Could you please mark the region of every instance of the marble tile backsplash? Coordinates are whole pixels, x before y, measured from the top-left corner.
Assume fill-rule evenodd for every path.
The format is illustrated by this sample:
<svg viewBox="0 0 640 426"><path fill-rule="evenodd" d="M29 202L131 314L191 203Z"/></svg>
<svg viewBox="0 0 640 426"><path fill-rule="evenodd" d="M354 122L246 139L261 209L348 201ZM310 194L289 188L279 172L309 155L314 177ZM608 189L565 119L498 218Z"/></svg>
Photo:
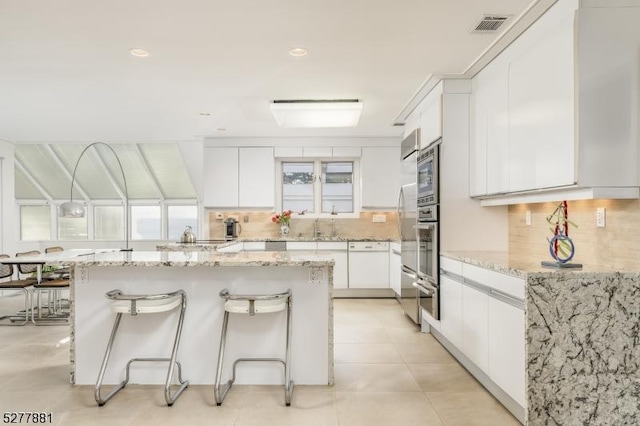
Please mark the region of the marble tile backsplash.
<svg viewBox="0 0 640 426"><path fill-rule="evenodd" d="M368 237L398 239L397 223L397 216L396 212L361 212L359 218L340 218L339 214L335 219L335 232L336 236L351 238L359 238ZM274 212L236 212L224 211L224 219L216 219L215 212L208 212L209 224L209 239L224 239L225 233L224 221L229 217L235 217L240 223L241 227L240 238L279 238L279 226L271 221ZM293 215L290 225L290 236L296 237L303 236L313 237L315 218ZM319 222L319 230L322 236L330 236L332 231L332 219L322 218ZM373 222L373 214L386 216L386 222ZM246 216L247 222L243 221Z"/></svg>
<svg viewBox="0 0 640 426"><path fill-rule="evenodd" d="M640 270L640 200L582 200L568 202L569 219L578 226L569 228L569 234L576 246L574 262L593 265L606 265L628 270ZM547 203L514 205L509 207L509 256L526 256L544 260L551 260L547 238L553 235L551 228L546 219L555 209L558 203ZM599 206L606 208L606 227L602 228L596 227L596 210ZM531 226L526 225L526 210L531 211Z"/></svg>

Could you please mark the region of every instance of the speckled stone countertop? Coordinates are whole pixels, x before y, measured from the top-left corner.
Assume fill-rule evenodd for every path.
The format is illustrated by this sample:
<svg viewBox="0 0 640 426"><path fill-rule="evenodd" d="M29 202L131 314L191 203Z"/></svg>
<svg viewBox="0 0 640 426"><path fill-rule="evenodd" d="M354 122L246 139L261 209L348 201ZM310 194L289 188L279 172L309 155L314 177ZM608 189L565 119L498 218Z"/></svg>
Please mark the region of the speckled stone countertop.
<svg viewBox="0 0 640 426"><path fill-rule="evenodd" d="M190 244L184 243L172 243L158 244L155 248L159 251L215 251L218 247L223 248L239 243L246 242L286 241L287 242L338 242L361 241L400 242L389 238L371 237L344 237L336 236L332 237L328 236L322 236L314 238L307 236L298 236L300 237L250 238L241 238L230 241L224 241L212 243L199 242Z"/></svg>
<svg viewBox="0 0 640 426"><path fill-rule="evenodd" d="M540 260L509 255L505 252L442 252L443 256L491 270L522 278L525 282L525 310L526 416L528 425L640 425L640 352L637 347L640 340L640 271L631 271L604 265L585 265L579 269L554 269L541 267Z"/></svg>
<svg viewBox="0 0 640 426"><path fill-rule="evenodd" d="M590 275L596 274L604 277L616 273L629 273L634 274L640 271L629 271L607 265L595 265L585 264L580 268L568 268L564 269L556 268L549 268L541 266L541 260L551 260L551 258L545 259L533 259L520 255L511 255L507 252L503 251L444 251L440 253L442 256L487 269L521 278L525 279L527 276L538 275L536 276L548 275L569 274L573 276Z"/></svg>
<svg viewBox="0 0 640 426"><path fill-rule="evenodd" d="M249 266L311 266L318 267L334 265L334 259L329 255L324 255L320 253L274 252L246 252L228 253L205 251L192 251L188 252L174 251L133 251L129 252L117 252L99 253L80 256L66 260L66 263L72 263L78 266L138 266L142 267L185 266L209 266L226 267Z"/></svg>

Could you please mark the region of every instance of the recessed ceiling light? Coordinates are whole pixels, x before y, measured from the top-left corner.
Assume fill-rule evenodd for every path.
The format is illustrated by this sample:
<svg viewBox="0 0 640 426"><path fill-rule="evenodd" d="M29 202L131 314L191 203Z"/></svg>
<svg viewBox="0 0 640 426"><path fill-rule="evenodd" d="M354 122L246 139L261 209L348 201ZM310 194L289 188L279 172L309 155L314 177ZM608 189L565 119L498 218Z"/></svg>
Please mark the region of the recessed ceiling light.
<svg viewBox="0 0 640 426"><path fill-rule="evenodd" d="M200 112L199 115L204 116L211 116L211 113L205 112Z"/></svg>
<svg viewBox="0 0 640 426"><path fill-rule="evenodd" d="M226 128L217 128L217 130L223 132L227 130Z"/></svg>
<svg viewBox="0 0 640 426"><path fill-rule="evenodd" d="M130 54L137 57L147 57L149 56L149 52L143 49L135 48L131 49L130 50Z"/></svg>
<svg viewBox="0 0 640 426"><path fill-rule="evenodd" d="M294 48L289 51L289 53L291 56L298 57L306 56L308 53L307 49L299 47L298 48Z"/></svg>

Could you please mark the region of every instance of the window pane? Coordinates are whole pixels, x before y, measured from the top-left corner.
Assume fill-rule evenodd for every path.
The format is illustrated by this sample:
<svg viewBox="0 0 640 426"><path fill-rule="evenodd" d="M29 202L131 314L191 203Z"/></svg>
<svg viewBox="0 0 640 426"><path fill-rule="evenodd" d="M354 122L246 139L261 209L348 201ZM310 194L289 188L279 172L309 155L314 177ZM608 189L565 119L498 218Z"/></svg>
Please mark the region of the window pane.
<svg viewBox="0 0 640 426"><path fill-rule="evenodd" d="M95 206L94 211L94 234L96 240L119 240L124 239L124 206Z"/></svg>
<svg viewBox="0 0 640 426"><path fill-rule="evenodd" d="M354 212L353 192L353 162L322 162L322 212L325 213L335 212L342 213Z"/></svg>
<svg viewBox="0 0 640 426"><path fill-rule="evenodd" d="M168 239L179 241L187 226L191 226L193 234L197 236L197 206L168 206Z"/></svg>
<svg viewBox="0 0 640 426"><path fill-rule="evenodd" d="M161 239L161 210L160 206L131 206L131 240L156 239Z"/></svg>
<svg viewBox="0 0 640 426"><path fill-rule="evenodd" d="M51 222L50 215L50 206L46 205L40 206L20 206L20 234L21 240L50 240L51 236L51 230L50 226Z"/></svg>
<svg viewBox="0 0 640 426"><path fill-rule="evenodd" d="M283 183L282 195L283 201L282 210L290 210L298 212L305 210L308 212L314 212L314 197L313 178L314 166L313 162L282 162L282 185Z"/></svg>
<svg viewBox="0 0 640 426"><path fill-rule="evenodd" d="M66 218L58 217L58 238L62 240L86 240L88 236L87 216L80 218Z"/></svg>

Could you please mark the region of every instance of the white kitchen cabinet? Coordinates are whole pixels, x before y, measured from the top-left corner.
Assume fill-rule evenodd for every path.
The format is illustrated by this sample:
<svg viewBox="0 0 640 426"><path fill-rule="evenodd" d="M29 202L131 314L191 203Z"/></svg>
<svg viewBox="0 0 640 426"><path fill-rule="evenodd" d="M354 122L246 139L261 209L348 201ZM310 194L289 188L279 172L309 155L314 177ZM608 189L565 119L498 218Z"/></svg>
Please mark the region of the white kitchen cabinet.
<svg viewBox="0 0 640 426"><path fill-rule="evenodd" d="M312 250L314 251L318 249L318 243L314 241L287 241L286 248L287 246L287 251L308 251ZM346 251L346 246L345 249Z"/></svg>
<svg viewBox="0 0 640 426"><path fill-rule="evenodd" d="M402 266L401 253L401 248L399 243L390 243L389 260L389 283L391 288L397 296L401 296L401 270Z"/></svg>
<svg viewBox="0 0 640 426"><path fill-rule="evenodd" d="M574 32L573 27L575 6L560 4L551 10L535 25L519 38L510 61L508 81L509 128L508 132L509 144L509 192L570 185L575 184L574 91Z"/></svg>
<svg viewBox="0 0 640 426"><path fill-rule="evenodd" d="M419 144L421 149L426 147L442 136L442 97L444 84L441 80L429 93L421 103L420 122L420 139Z"/></svg>
<svg viewBox="0 0 640 426"><path fill-rule="evenodd" d="M216 251L221 252L238 252L243 251L245 245L241 242L237 242L235 243L226 243L229 244L222 247L218 247L217 246Z"/></svg>
<svg viewBox="0 0 640 426"><path fill-rule="evenodd" d="M445 338L451 342L456 347L461 349L463 345L462 320L462 284L446 276L440 275L440 290L441 294L440 301L440 316L441 332Z"/></svg>
<svg viewBox="0 0 640 426"><path fill-rule="evenodd" d="M273 208L275 204L275 170L274 151L272 147L241 147L239 150L239 160L238 207L247 207Z"/></svg>
<svg viewBox="0 0 640 426"><path fill-rule="evenodd" d="M637 198L639 185L637 153L640 97L627 95L637 91L637 61L633 60L640 48L640 34L637 30L640 10L637 3L580 2L576 0L568 0L556 3L473 79L470 161L470 196L499 197L483 201L482 205L492 205L592 198Z"/></svg>
<svg viewBox="0 0 640 426"><path fill-rule="evenodd" d="M398 193L400 186L400 146L396 147L363 147L362 152L361 165L362 199L361 204L363 208L397 208Z"/></svg>
<svg viewBox="0 0 640 426"><path fill-rule="evenodd" d="M462 352L477 366L484 372L488 371L488 331L489 297L485 292L476 289L465 283L462 287Z"/></svg>
<svg viewBox="0 0 640 426"><path fill-rule="evenodd" d="M243 250L246 251L265 251L265 247L266 245L264 241L245 241L243 244Z"/></svg>
<svg viewBox="0 0 640 426"><path fill-rule="evenodd" d="M303 157L303 148L300 146L275 146L274 149L274 156L278 158Z"/></svg>
<svg viewBox="0 0 640 426"><path fill-rule="evenodd" d="M348 263L347 242L317 242L317 248L318 252L325 252L334 258L334 268L333 284L335 289L346 289L349 287L348 282Z"/></svg>
<svg viewBox="0 0 640 426"><path fill-rule="evenodd" d="M205 147L204 152L204 207L238 207L238 193L239 183L238 176L238 148L232 147Z"/></svg>
<svg viewBox="0 0 640 426"><path fill-rule="evenodd" d="M523 310L498 299L490 297L488 314L488 373L491 379L520 405L525 407L525 315Z"/></svg>

